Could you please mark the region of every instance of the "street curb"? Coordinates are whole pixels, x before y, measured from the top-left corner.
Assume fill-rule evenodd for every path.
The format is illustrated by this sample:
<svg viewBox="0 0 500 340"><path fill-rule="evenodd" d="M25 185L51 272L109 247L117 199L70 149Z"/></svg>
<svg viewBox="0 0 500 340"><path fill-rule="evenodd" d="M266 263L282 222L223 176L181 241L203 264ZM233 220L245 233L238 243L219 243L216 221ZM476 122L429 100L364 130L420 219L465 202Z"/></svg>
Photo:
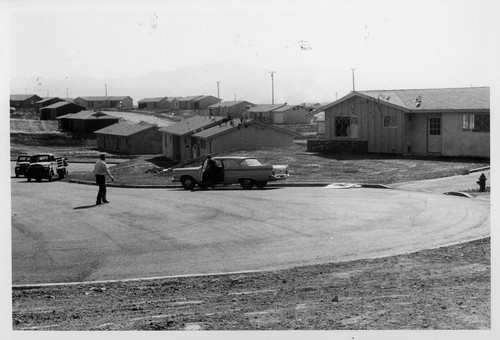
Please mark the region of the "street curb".
<svg viewBox="0 0 500 340"><path fill-rule="evenodd" d="M481 171L490 170L490 166L484 166L486 167L476 168L478 169L473 169L469 170L469 174L472 173L478 172Z"/></svg>
<svg viewBox="0 0 500 340"><path fill-rule="evenodd" d="M124 188L149 189L178 189L183 187L179 184L177 185L171 184L173 185L129 185L119 184L107 183L107 187ZM268 184L267 187L325 187L333 183L309 182L293 182L291 183L280 183ZM360 187L367 188L393 189L383 184L358 184ZM95 182L85 181L71 180L67 180L68 183L72 183L86 185L96 185Z"/></svg>

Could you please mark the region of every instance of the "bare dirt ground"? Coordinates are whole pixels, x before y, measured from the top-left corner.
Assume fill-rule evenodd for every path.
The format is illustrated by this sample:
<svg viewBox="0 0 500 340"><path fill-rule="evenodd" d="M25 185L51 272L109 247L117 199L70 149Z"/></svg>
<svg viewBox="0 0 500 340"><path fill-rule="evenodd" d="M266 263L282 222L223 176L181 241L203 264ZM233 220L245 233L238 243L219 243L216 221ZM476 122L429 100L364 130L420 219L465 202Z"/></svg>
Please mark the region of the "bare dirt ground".
<svg viewBox="0 0 500 340"><path fill-rule="evenodd" d="M491 328L490 255L490 238L392 257L302 267L269 272L161 279L135 282L94 283L64 286L13 290L13 328L20 330L323 330L433 329L458 330Z"/></svg>

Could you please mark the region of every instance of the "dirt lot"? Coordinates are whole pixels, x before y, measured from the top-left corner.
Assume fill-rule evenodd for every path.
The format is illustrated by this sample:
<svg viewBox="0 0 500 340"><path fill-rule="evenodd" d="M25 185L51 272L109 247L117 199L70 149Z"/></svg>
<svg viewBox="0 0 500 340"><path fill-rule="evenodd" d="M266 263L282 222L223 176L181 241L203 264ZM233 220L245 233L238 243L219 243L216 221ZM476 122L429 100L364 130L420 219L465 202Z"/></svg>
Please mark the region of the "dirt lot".
<svg viewBox="0 0 500 340"><path fill-rule="evenodd" d="M487 329L491 328L490 289L490 238L437 249L384 258L302 267L270 272L162 279L136 282L121 282L26 289L14 289L13 294L13 328L28 330L287 330L366 330L389 329L450 329L454 330Z"/></svg>

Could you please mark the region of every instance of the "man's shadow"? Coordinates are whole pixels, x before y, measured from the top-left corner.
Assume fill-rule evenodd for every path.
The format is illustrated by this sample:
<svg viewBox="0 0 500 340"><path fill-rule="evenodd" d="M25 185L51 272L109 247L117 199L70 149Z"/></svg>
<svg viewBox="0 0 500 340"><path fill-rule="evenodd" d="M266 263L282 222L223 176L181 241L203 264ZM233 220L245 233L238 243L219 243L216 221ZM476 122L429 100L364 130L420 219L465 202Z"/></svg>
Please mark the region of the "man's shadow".
<svg viewBox="0 0 500 340"><path fill-rule="evenodd" d="M75 210L86 209L96 207L98 206L95 204L92 205L80 206L73 208Z"/></svg>

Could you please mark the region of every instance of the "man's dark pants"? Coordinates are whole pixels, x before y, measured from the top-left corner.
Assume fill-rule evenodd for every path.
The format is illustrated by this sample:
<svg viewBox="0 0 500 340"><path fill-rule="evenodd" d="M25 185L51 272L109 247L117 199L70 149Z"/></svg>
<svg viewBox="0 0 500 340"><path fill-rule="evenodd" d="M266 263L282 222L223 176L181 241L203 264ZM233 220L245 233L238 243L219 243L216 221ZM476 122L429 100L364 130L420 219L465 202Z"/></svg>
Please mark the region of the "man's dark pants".
<svg viewBox="0 0 500 340"><path fill-rule="evenodd" d="M105 175L95 175L96 179L96 182L99 187L99 189L97 197L96 204L100 204L102 200L103 201L106 201L106 186Z"/></svg>

